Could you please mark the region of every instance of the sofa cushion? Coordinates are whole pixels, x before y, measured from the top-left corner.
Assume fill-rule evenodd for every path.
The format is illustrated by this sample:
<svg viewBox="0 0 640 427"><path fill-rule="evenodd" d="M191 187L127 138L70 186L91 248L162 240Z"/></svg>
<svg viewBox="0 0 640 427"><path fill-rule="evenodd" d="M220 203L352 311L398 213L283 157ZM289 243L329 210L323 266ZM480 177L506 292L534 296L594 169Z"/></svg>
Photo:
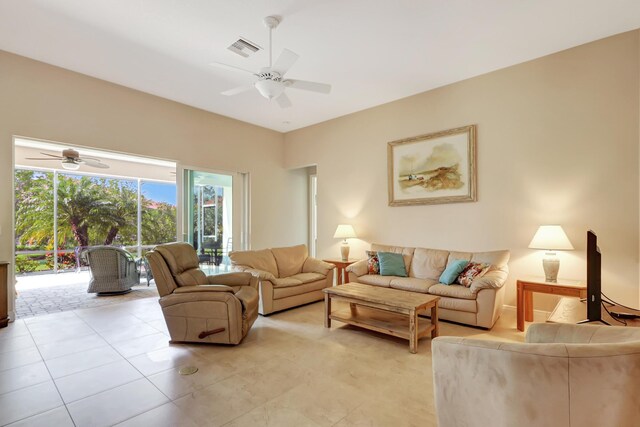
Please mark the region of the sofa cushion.
<svg viewBox="0 0 640 427"><path fill-rule="evenodd" d="M431 279L421 279L409 277L394 277L390 283L390 287L396 289L423 293L427 293L430 288L438 282Z"/></svg>
<svg viewBox="0 0 640 427"><path fill-rule="evenodd" d="M324 277L322 280L301 284L297 286L283 287L278 287L273 289L273 299L275 300L289 297L294 296L306 294L314 291L318 291L323 289L327 287L327 282Z"/></svg>
<svg viewBox="0 0 640 427"><path fill-rule="evenodd" d="M243 251L234 251L230 252L229 257L233 265L242 265L251 267L253 269L265 271L277 277L278 277L278 267L272 251L268 249L263 250Z"/></svg>
<svg viewBox="0 0 640 427"><path fill-rule="evenodd" d="M463 260L454 260L446 267L444 271L441 275L439 279L440 283L447 285L453 284L456 280L458 276L465 268L469 262L468 260L461 259Z"/></svg>
<svg viewBox="0 0 640 427"><path fill-rule="evenodd" d="M413 258L411 263L411 267L409 271L409 276L424 279L438 280L445 269L449 255L448 251L432 249L416 248L413 253Z"/></svg>
<svg viewBox="0 0 640 427"><path fill-rule="evenodd" d="M379 274L383 276L394 276L407 277L407 270L406 270L402 254L397 253L385 252L378 252L378 257L380 266L380 270Z"/></svg>
<svg viewBox="0 0 640 427"><path fill-rule="evenodd" d="M379 274L380 272L380 265L378 255L379 254L375 251L366 251L367 257L368 257L367 262L368 274Z"/></svg>
<svg viewBox="0 0 640 427"><path fill-rule="evenodd" d="M380 244L372 243L371 248L372 251L398 253L402 254L405 264L405 268L407 272L409 272L414 250L414 248L409 248L397 246L382 245Z"/></svg>
<svg viewBox="0 0 640 427"><path fill-rule="evenodd" d="M441 296L438 302L438 307L442 309L452 310L473 313L478 313L477 304L476 300L472 300L460 298L444 297Z"/></svg>
<svg viewBox="0 0 640 427"><path fill-rule="evenodd" d="M302 272L303 265L308 256L307 248L305 244L290 247L272 248L271 250L276 261L278 272L278 277L282 278L289 277Z"/></svg>
<svg viewBox="0 0 640 427"><path fill-rule="evenodd" d="M492 269L498 269L502 268L507 265L510 257L510 252L507 250L499 250L501 251L480 252L472 254L471 262L480 263L487 263L492 265Z"/></svg>
<svg viewBox="0 0 640 427"><path fill-rule="evenodd" d="M272 280L274 287L285 287L298 286L304 283L300 280L296 279L290 278L277 278Z"/></svg>
<svg viewBox="0 0 640 427"><path fill-rule="evenodd" d="M448 297L475 300L477 296L477 293L473 293L470 289L461 285L452 285L436 284L430 287L428 293L444 297Z"/></svg>
<svg viewBox="0 0 640 427"><path fill-rule="evenodd" d="M466 287L470 287L474 279L482 277L486 273L488 272L492 265L488 263L481 263L471 262L467 264L467 265L457 278L457 283Z"/></svg>
<svg viewBox="0 0 640 427"><path fill-rule="evenodd" d="M394 276L367 275L364 275L357 278L357 281L360 283L372 285L385 287L389 287L391 280L395 278Z"/></svg>
<svg viewBox="0 0 640 427"><path fill-rule="evenodd" d="M326 275L324 275L317 273L300 273L289 277L289 279L297 280L301 281L302 284L307 283L313 282L318 280L322 280L326 279Z"/></svg>
<svg viewBox="0 0 640 427"><path fill-rule="evenodd" d="M463 260L470 261L473 255L473 253L469 252L459 252L453 251L449 253L447 264L447 268L453 261L459 260Z"/></svg>

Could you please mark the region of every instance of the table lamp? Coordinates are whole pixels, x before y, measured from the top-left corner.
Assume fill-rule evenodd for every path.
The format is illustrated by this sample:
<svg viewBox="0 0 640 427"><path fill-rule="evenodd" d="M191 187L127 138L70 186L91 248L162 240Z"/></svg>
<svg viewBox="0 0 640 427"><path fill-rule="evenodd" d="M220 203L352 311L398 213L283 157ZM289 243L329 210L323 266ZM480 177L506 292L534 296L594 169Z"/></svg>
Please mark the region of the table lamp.
<svg viewBox="0 0 640 427"><path fill-rule="evenodd" d="M545 274L545 280L548 282L556 282L559 269L560 262L556 255L555 251L560 250L573 250L574 248L561 226L557 225L543 225L540 226L530 243L528 247L532 249L542 249L547 251L543 260L543 266Z"/></svg>
<svg viewBox="0 0 640 427"><path fill-rule="evenodd" d="M356 236L354 229L352 225L344 224L338 225L338 226L334 235L334 238L340 238L344 239L341 246L341 253L342 261L347 261L348 259L350 247L349 247L347 239L350 238L355 238Z"/></svg>

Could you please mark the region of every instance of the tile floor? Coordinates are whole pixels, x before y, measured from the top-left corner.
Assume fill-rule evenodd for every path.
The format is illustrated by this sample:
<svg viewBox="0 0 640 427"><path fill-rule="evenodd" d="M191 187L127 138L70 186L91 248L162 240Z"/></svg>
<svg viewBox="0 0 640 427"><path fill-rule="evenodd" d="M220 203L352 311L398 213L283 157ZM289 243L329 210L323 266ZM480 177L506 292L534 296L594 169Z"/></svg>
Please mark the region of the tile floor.
<svg viewBox="0 0 640 427"><path fill-rule="evenodd" d="M405 341L334 323L330 331L323 327L321 302L258 319L244 341L239 346L169 345L167 332L156 298L145 298L101 307L76 310L19 320L0 330L0 425L23 426L252 426L435 426L431 366L430 339L421 339L418 354L410 354ZM514 312L506 312L491 332L442 322L441 334L515 341L522 341L524 334L516 332ZM178 369L187 365L198 367L199 371L192 376L180 376Z"/></svg>
<svg viewBox="0 0 640 427"><path fill-rule="evenodd" d="M17 317L21 319L48 314L85 308L90 308L128 301L141 298L157 297L157 292L153 279L148 287L146 277L143 272L139 285L132 287L132 292L121 295L101 296L86 293L91 274L87 269L79 272L67 272L55 274L37 274L17 276L16 289L18 293L16 300L16 307ZM201 264L201 268L207 275L214 275L228 272L229 266L224 264L217 267L213 265Z"/></svg>

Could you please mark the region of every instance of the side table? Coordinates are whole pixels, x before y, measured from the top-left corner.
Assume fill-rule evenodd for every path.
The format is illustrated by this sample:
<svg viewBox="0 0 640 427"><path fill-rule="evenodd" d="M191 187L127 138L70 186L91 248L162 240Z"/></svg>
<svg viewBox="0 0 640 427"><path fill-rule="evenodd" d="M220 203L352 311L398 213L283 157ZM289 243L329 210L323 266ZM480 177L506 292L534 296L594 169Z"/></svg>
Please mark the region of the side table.
<svg viewBox="0 0 640 427"><path fill-rule="evenodd" d="M533 321L533 292L557 295L567 297L587 298L587 289L584 281L568 280L558 280L558 282L546 282L544 278L530 278L517 280L517 329L524 332L524 324L525 320L530 322Z"/></svg>
<svg viewBox="0 0 640 427"><path fill-rule="evenodd" d="M357 259L350 259L345 261L337 259L323 259L324 262L330 263L336 266L337 273L336 276L336 284L339 285L349 283L348 275L346 272L346 267L360 260Z"/></svg>

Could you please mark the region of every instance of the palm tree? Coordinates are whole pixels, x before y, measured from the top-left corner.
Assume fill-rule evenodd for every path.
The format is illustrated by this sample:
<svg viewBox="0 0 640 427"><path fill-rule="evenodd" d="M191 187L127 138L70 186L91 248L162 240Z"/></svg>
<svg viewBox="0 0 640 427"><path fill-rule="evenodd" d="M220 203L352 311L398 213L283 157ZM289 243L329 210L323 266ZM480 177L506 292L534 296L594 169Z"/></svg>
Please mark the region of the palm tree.
<svg viewBox="0 0 640 427"><path fill-rule="evenodd" d="M89 177L75 177L59 176L58 191L58 242L66 242L69 237L73 236L78 246L89 246L89 226L94 225L99 228L103 227L109 213L108 204L104 199L104 187L96 183Z"/></svg>
<svg viewBox="0 0 640 427"><path fill-rule="evenodd" d="M58 241L61 246L66 246L66 242L73 240L79 246L86 246L90 245L89 232L89 224L98 226L102 225L107 217L107 210L103 195L103 187L97 184L89 177L78 177L58 175L58 202L57 223ZM29 241L48 244L52 248L54 240L53 234L53 174L19 169L16 173L16 231L21 242Z"/></svg>
<svg viewBox="0 0 640 427"><path fill-rule="evenodd" d="M53 174L49 172L40 172L16 169L15 176L15 211L16 233L21 243L44 244L53 245Z"/></svg>
<svg viewBox="0 0 640 427"><path fill-rule="evenodd" d="M124 183L113 180L109 180L106 184L105 201L105 217L102 225L106 225L106 236L104 240L104 245L111 245L116 237L120 234L129 240L136 241L137 223L137 190L134 190L129 183L125 182Z"/></svg>

